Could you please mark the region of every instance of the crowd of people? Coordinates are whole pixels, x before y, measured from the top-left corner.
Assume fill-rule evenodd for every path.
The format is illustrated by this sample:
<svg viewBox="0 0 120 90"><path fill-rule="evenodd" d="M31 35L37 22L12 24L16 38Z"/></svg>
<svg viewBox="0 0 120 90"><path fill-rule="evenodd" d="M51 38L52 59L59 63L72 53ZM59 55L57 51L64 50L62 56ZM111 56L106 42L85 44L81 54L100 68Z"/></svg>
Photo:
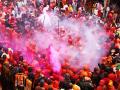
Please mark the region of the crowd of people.
<svg viewBox="0 0 120 90"><path fill-rule="evenodd" d="M14 33L18 35L18 36L23 35L27 35L25 34L29 32L28 38L29 37L31 36L31 32L36 29L43 29L41 24L39 27L39 25L36 21L36 17L40 17L38 16L43 13L43 9L44 7L48 7L48 12L51 11L57 13L60 18L65 17L69 18L71 17L75 18L79 18L80 16L89 14L90 15L95 15L99 17L104 23L104 27L106 31L109 36L109 40L112 42L111 45L110 49L106 56L103 56L100 62L97 67L96 66L92 72L86 64L82 68L78 69L71 67L67 61L63 64L62 63L61 71L59 72L54 72L46 58L47 57L46 55L42 55L41 65L43 63L46 67L46 72L41 69L35 69L31 64L26 62L20 51L15 50L11 49L16 46L11 42L12 48L8 45L2 44L7 42L4 41L0 42L0 84L2 88L2 90L120 90L120 28L120 15L119 10L116 10L113 5L110 6L108 0L104 0L107 1L103 3L96 0L97 1L91 0L37 0L0 0L0 33L5 33L0 36L1 40L5 40L7 35L10 39L11 40L16 37L10 37L10 35Z"/></svg>

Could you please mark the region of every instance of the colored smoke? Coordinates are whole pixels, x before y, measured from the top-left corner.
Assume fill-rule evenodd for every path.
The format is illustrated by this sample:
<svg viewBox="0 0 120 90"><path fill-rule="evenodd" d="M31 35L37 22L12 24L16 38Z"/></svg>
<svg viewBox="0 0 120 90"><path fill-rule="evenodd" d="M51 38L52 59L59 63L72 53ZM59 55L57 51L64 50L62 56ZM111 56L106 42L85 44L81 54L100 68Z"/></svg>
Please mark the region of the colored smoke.
<svg viewBox="0 0 120 90"><path fill-rule="evenodd" d="M9 43L8 47L12 47L14 50L18 50L22 51L23 54L26 59L27 59L28 63L31 63L35 61L33 60L38 60L32 65L39 67L39 60L41 59L36 59L36 57L40 57L39 55L43 54L43 53L47 55L50 57L48 61L50 61L51 66L55 72L56 70L58 73L61 69L61 64L63 64L65 62L66 58L71 67L80 68L84 65L89 65L91 69L92 69L97 66L97 65L103 55L104 56L107 52L107 51L104 47L108 38L108 37L105 31L101 25L99 23L99 18L95 16L80 16L82 17L76 19L74 18L70 18L62 17L62 19L56 15L56 13L51 12L47 12L47 7L44 12L38 17L35 18L39 21L36 22L42 24L43 26L43 31L39 30L38 27L42 27L42 26L35 27L36 30L32 31L32 35L29 35L29 33L27 33L24 35L18 35L15 33L14 32L15 35L11 35L12 37L11 39L10 36L4 35L5 33L2 32L0 33L1 41L5 40ZM68 40L70 36L71 37L72 43L71 45ZM50 52L50 55L48 55L49 54L47 53ZM28 36L28 37L26 36L27 34Z"/></svg>

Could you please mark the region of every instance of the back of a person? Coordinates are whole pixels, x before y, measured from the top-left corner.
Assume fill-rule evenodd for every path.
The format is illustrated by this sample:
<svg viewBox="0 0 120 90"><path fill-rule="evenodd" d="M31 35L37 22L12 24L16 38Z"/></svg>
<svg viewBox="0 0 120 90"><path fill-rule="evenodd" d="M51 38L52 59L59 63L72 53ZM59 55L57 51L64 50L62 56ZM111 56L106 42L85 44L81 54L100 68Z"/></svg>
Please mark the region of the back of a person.
<svg viewBox="0 0 120 90"><path fill-rule="evenodd" d="M91 81L86 81L82 80L84 81L80 81L79 85L81 89L82 90L93 90L93 85Z"/></svg>
<svg viewBox="0 0 120 90"><path fill-rule="evenodd" d="M35 90L45 90L45 88L44 87L36 86Z"/></svg>
<svg viewBox="0 0 120 90"><path fill-rule="evenodd" d="M26 79L26 85L25 90L32 90L32 81L28 79Z"/></svg>
<svg viewBox="0 0 120 90"><path fill-rule="evenodd" d="M75 84L74 84L72 89L75 90L81 90L79 86Z"/></svg>
<svg viewBox="0 0 120 90"><path fill-rule="evenodd" d="M17 73L15 76L15 87L19 90L24 90L25 85L25 81L26 77L24 74L25 73Z"/></svg>
<svg viewBox="0 0 120 90"><path fill-rule="evenodd" d="M120 84L119 82L118 89L119 90L120 90Z"/></svg>
<svg viewBox="0 0 120 90"><path fill-rule="evenodd" d="M98 86L96 90L107 90L106 86Z"/></svg>

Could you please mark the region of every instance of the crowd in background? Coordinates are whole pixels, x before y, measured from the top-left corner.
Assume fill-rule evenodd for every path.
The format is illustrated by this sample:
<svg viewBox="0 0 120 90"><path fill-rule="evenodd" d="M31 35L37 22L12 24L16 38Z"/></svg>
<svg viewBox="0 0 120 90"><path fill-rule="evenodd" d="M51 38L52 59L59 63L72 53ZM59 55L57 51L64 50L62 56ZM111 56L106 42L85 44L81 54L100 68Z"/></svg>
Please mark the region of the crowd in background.
<svg viewBox="0 0 120 90"><path fill-rule="evenodd" d="M49 77L43 74L41 69L39 69L33 70L35 69L31 65L24 61L24 57L20 55L22 52L12 50L11 48L8 48L1 44L0 47L0 83L2 87L3 90L120 90L120 34L119 36L120 32L119 30L120 26L120 16L119 9L117 9L115 5L110 2L110 0L105 0L106 2L91 0L38 0L0 0L0 33L5 33L10 31L15 32L19 34L24 34L31 31L36 29L37 26L36 17L43 13L43 9L44 7L48 7L48 11L52 11L57 13L60 17L64 16L68 18L70 17L77 18L81 16L86 14L95 15L101 18L101 19L104 23L104 27L106 31L109 35L111 37L109 37L112 42L112 44L110 50L107 55L103 57L100 63L98 63L98 67L95 67L93 71L91 71L87 65L80 69L71 68L67 62L62 65L61 71L60 73L54 72L52 71L51 67L48 62L43 60L47 60L45 55L42 56L43 62L46 66L47 74L49 74ZM1 36L2 39L5 36Z"/></svg>

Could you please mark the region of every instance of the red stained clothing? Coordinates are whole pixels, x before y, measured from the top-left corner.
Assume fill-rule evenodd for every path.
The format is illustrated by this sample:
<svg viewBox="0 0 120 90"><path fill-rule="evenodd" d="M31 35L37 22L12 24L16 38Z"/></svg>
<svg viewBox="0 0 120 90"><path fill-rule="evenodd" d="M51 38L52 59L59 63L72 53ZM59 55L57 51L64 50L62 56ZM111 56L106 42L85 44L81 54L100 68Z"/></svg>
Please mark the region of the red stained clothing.
<svg viewBox="0 0 120 90"><path fill-rule="evenodd" d="M109 79L113 81L115 81L117 77L116 74L112 73L111 72L108 76Z"/></svg>

